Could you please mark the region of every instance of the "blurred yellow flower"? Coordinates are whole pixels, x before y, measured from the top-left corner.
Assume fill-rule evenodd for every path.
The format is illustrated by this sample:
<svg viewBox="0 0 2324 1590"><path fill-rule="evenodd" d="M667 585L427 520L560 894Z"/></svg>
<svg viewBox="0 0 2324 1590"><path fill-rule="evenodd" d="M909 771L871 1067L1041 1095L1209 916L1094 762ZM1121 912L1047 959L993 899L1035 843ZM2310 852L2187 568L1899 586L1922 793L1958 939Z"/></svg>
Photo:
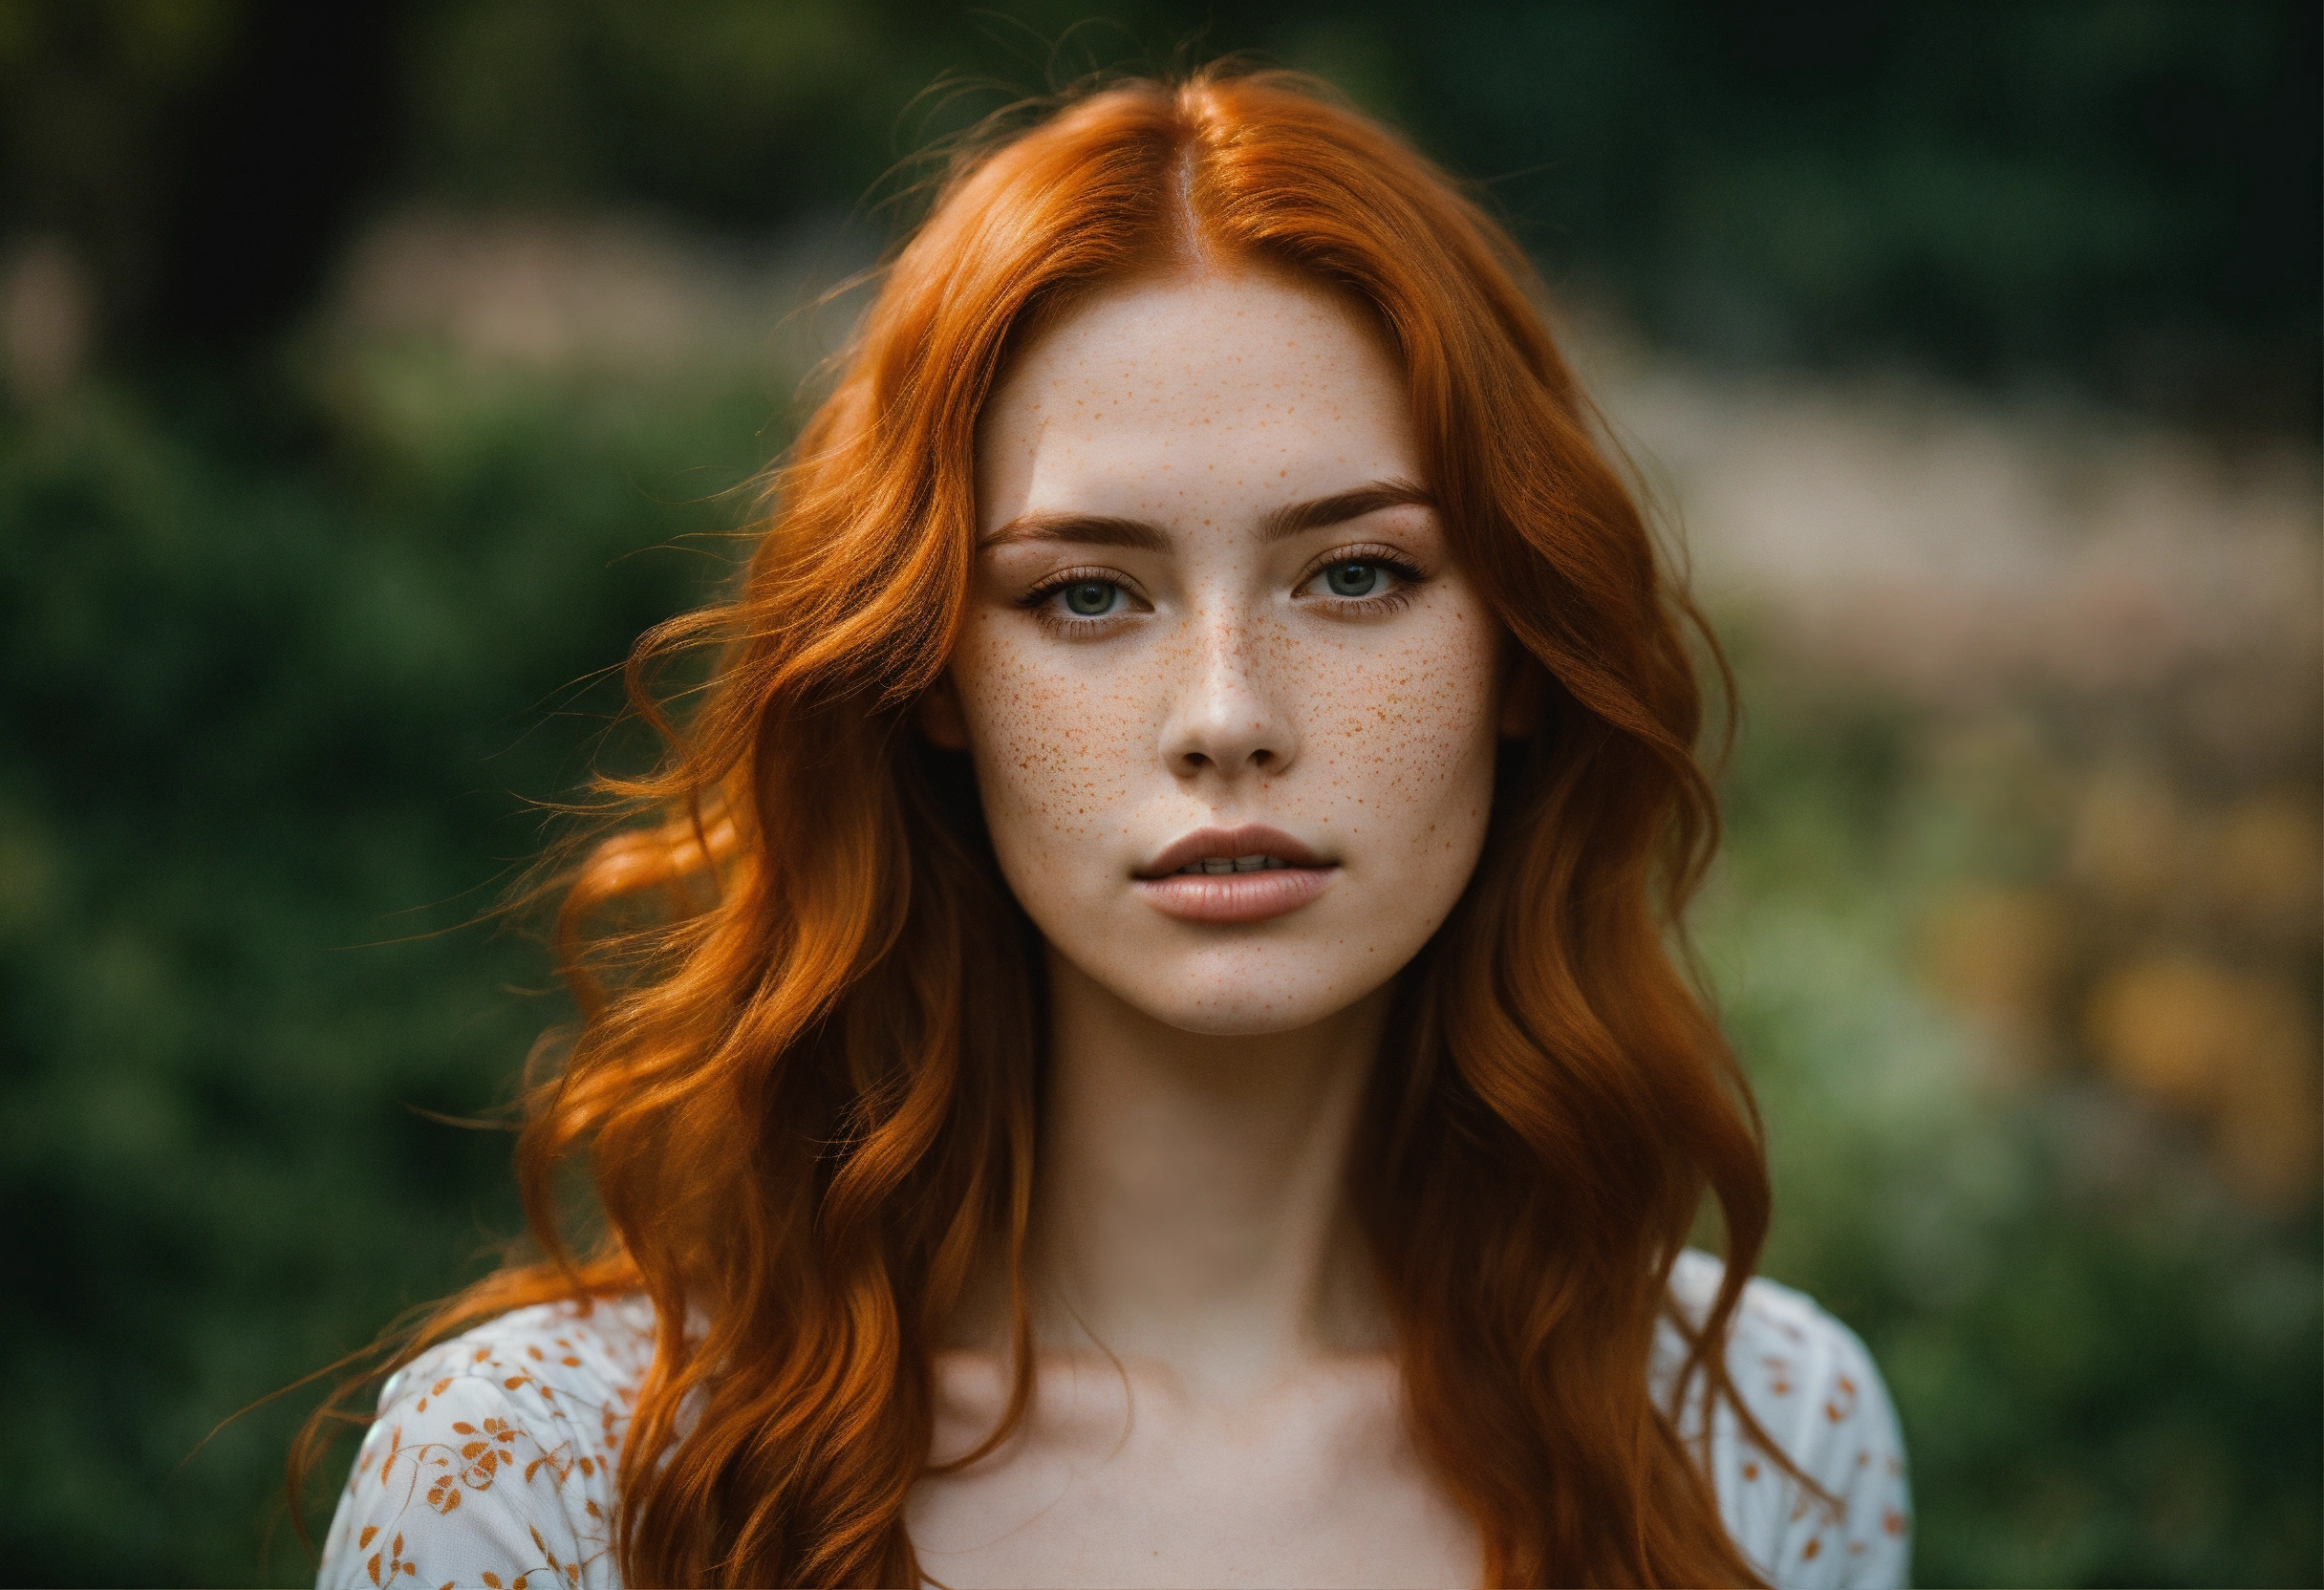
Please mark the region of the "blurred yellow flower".
<svg viewBox="0 0 2324 1590"><path fill-rule="evenodd" d="M2165 1107L2210 1125L2223 1170L2240 1192L2267 1205L2289 1205L2313 1196L2318 1167L2317 1039L2301 999L2283 979L2270 975L2233 971L2186 955L2135 961L2102 978L2089 999L2084 1026L2092 1048L2110 1076Z"/></svg>

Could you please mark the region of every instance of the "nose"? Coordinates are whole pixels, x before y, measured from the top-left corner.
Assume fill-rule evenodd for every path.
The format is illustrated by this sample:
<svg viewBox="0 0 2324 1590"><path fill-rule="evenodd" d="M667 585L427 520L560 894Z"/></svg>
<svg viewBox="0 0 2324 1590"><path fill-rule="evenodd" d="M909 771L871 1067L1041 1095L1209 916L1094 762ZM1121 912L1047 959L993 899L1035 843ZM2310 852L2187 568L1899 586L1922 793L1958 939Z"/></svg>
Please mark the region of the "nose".
<svg viewBox="0 0 2324 1590"><path fill-rule="evenodd" d="M1280 774L1297 754L1297 737L1259 637L1241 614L1207 615L1196 622L1182 683L1164 724L1161 751L1173 774L1194 779L1208 770L1233 780L1248 774Z"/></svg>

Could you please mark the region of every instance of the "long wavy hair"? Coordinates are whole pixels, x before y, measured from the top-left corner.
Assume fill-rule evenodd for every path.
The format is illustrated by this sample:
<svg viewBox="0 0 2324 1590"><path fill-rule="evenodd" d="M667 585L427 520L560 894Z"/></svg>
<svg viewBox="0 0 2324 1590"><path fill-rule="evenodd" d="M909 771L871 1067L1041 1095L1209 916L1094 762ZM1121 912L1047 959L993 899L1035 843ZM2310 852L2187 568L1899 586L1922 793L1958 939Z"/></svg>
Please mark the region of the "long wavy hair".
<svg viewBox="0 0 2324 1590"><path fill-rule="evenodd" d="M931 1460L931 1353L974 1276L997 1266L1014 1293L1016 1390L990 1451L1027 1410L1034 1370L1024 1264L1044 1057L1039 940L996 866L965 761L915 732L913 706L948 664L975 548L973 442L980 410L1030 329L1102 285L1202 260L1258 263L1328 286L1374 317L1402 362L1428 486L1461 567L1547 681L1531 733L1503 744L1484 854L1452 915L1401 978L1349 1171L1397 1341L1414 1439L1480 1531L1491 1583L1755 1583L1720 1523L1701 1450L1649 1392L1647 1362L1670 1271L1709 1192L1717 1201L1729 1263L1707 1320L1679 1322L1690 1351L1676 1398L1737 1402L1717 1349L1769 1220L1764 1151L1747 1087L1685 964L1680 918L1716 840L1714 797L1695 750L1705 713L1689 635L1699 629L1539 311L1539 287L1511 238L1435 166L1310 80L1208 68L1173 82L1124 79L1063 97L1038 120L958 154L926 220L895 252L829 393L768 479L755 548L729 599L650 632L630 661L632 700L666 739L657 771L605 786L628 814L559 877L558 958L582 1018L529 1073L516 1164L538 1259L510 1265L444 1304L402 1351L524 1303L644 1293L660 1323L620 1466L616 1555L633 1584L916 1584L903 1507ZM707 648L715 660L681 710L657 704L656 665ZM354 1381L310 1423L293 1469L309 1470Z"/></svg>

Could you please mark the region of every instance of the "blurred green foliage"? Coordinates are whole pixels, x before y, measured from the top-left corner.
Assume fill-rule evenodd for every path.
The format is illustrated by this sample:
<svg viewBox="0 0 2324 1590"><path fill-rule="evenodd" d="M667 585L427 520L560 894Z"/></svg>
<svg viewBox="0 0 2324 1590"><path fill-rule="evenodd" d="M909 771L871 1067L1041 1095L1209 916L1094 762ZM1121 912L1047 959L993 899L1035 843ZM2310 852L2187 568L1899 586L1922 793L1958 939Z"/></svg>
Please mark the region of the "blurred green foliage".
<svg viewBox="0 0 2324 1590"><path fill-rule="evenodd" d="M614 701L604 674L640 629L699 597L723 569L734 484L779 447L786 423L744 359L644 376L484 367L421 345L335 348L292 336L351 226L407 198L560 212L622 206L754 236L858 204L898 157L1004 96L922 94L947 69L1036 88L1089 66L1247 46L1327 74L1491 190L1560 280L1701 357L1801 362L1904 359L1983 379L2059 378L2207 423L2308 434L2315 416L2317 206L2313 7L2131 4L1793 11L1649 4L1246 6L1015 4L994 12L903 0L412 3L355 8L0 0L0 109L9 223L71 238L100 283L113 371L5 416L0 456L0 1161L11 1289L0 1320L19 1433L0 1453L0 1580L47 1583L296 1582L310 1571L287 1537L260 1555L297 1393L203 1438L217 1422L479 1273L514 1224L503 1136L437 1123L505 1100L527 1043L559 1013L534 946L472 923L541 843L534 800L571 790ZM2204 1159L2093 1077L1998 1078L1912 972L1918 928L1951 879L2039 870L2041 836L1979 806L1917 708L1792 680L1748 655L1728 858L1705 912L1705 948L1769 1117L1782 1214L1769 1266L1859 1325L1892 1380L1915 1459L1925 1582L2302 1582L2322 1571L2318 1231L2313 1206L2261 1214L2223 1194ZM298 52L342 23L317 69Z"/></svg>
<svg viewBox="0 0 2324 1590"><path fill-rule="evenodd" d="M321 9L287 0L5 0L0 17L0 193L23 226L62 228L100 263L120 337L142 347L270 330L298 309L350 226L379 203L416 194L531 206L622 204L748 233L810 210L850 210L923 140L1007 99L1104 67L1159 68L1233 50L1325 74L1491 193L1550 267L1674 347L1747 361L1899 358L1978 378L2064 379L2206 424L2314 426L2319 324L2317 9L2287 1L2038 0L2028 4L1739 7L1696 0L1468 0L1423 8L1368 0L1288 0L1221 9L1189 0L390 0Z"/></svg>
<svg viewBox="0 0 2324 1590"><path fill-rule="evenodd" d="M0 1470L0 1579L37 1583L249 1582L294 1407L241 1420L180 1467L217 1420L368 1340L393 1315L478 1273L489 1239L515 1227L503 1136L440 1126L406 1107L466 1115L506 1098L527 1042L556 1007L516 994L547 976L523 942L468 926L540 837L518 799L570 790L611 699L601 679L635 632L696 597L719 548L669 546L729 517L710 497L758 459L764 400L712 393L578 392L518 379L494 392L433 378L426 407L411 401L412 370L379 369L335 410L287 414L246 392L156 402L100 387L48 407L0 441L0 1134L11 1303L0 1313L0 1349L26 1387ZM272 1571L300 1577L292 1545Z"/></svg>
<svg viewBox="0 0 2324 1590"><path fill-rule="evenodd" d="M1778 1214L1765 1270L1812 1293L1863 1334L1888 1380L1907 1434L1918 1507L1915 1576L1925 1584L2298 1584L2324 1566L2323 1275L2313 1196L2289 1214L2255 1214L2223 1192L2212 1164L2133 1098L2084 1074L2034 1079L1996 1069L1982 1037L1930 999L1915 939L1959 880L2025 869L2030 824L1982 821L2008 805L1943 752L1947 726L1829 679L1804 682L1748 661L1743 685L1751 721L1728 786L1729 845L1697 927L1768 1124Z"/></svg>

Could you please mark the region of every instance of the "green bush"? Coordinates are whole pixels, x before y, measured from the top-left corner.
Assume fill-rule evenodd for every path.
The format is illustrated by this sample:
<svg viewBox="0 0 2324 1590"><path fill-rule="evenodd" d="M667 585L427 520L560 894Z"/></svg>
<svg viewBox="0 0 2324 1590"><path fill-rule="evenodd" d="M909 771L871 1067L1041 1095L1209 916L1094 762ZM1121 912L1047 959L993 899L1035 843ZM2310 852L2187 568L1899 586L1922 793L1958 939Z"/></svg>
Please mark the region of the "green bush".
<svg viewBox="0 0 2324 1590"><path fill-rule="evenodd" d="M392 1315L474 1277L516 1223L502 1134L443 1127L414 1109L469 1115L507 1097L515 1066L555 1002L520 997L546 975L527 944L471 924L539 843L539 822L522 801L570 791L613 698L601 678L638 630L699 596L720 548L675 538L723 528L734 515L710 496L758 455L763 401L592 394L514 382L487 395L454 371L377 370L333 412L280 413L262 399L173 412L97 390L36 415L0 447L0 651L8 685L0 806L0 1037L8 1056L0 1127L15 1295L0 1335L24 1388L0 1486L0 1574L20 1582L226 1582L311 1575L292 1546L262 1569L257 1549L298 1398L204 1434L235 1409L367 1341ZM429 407L388 401L412 382L433 383Z"/></svg>

